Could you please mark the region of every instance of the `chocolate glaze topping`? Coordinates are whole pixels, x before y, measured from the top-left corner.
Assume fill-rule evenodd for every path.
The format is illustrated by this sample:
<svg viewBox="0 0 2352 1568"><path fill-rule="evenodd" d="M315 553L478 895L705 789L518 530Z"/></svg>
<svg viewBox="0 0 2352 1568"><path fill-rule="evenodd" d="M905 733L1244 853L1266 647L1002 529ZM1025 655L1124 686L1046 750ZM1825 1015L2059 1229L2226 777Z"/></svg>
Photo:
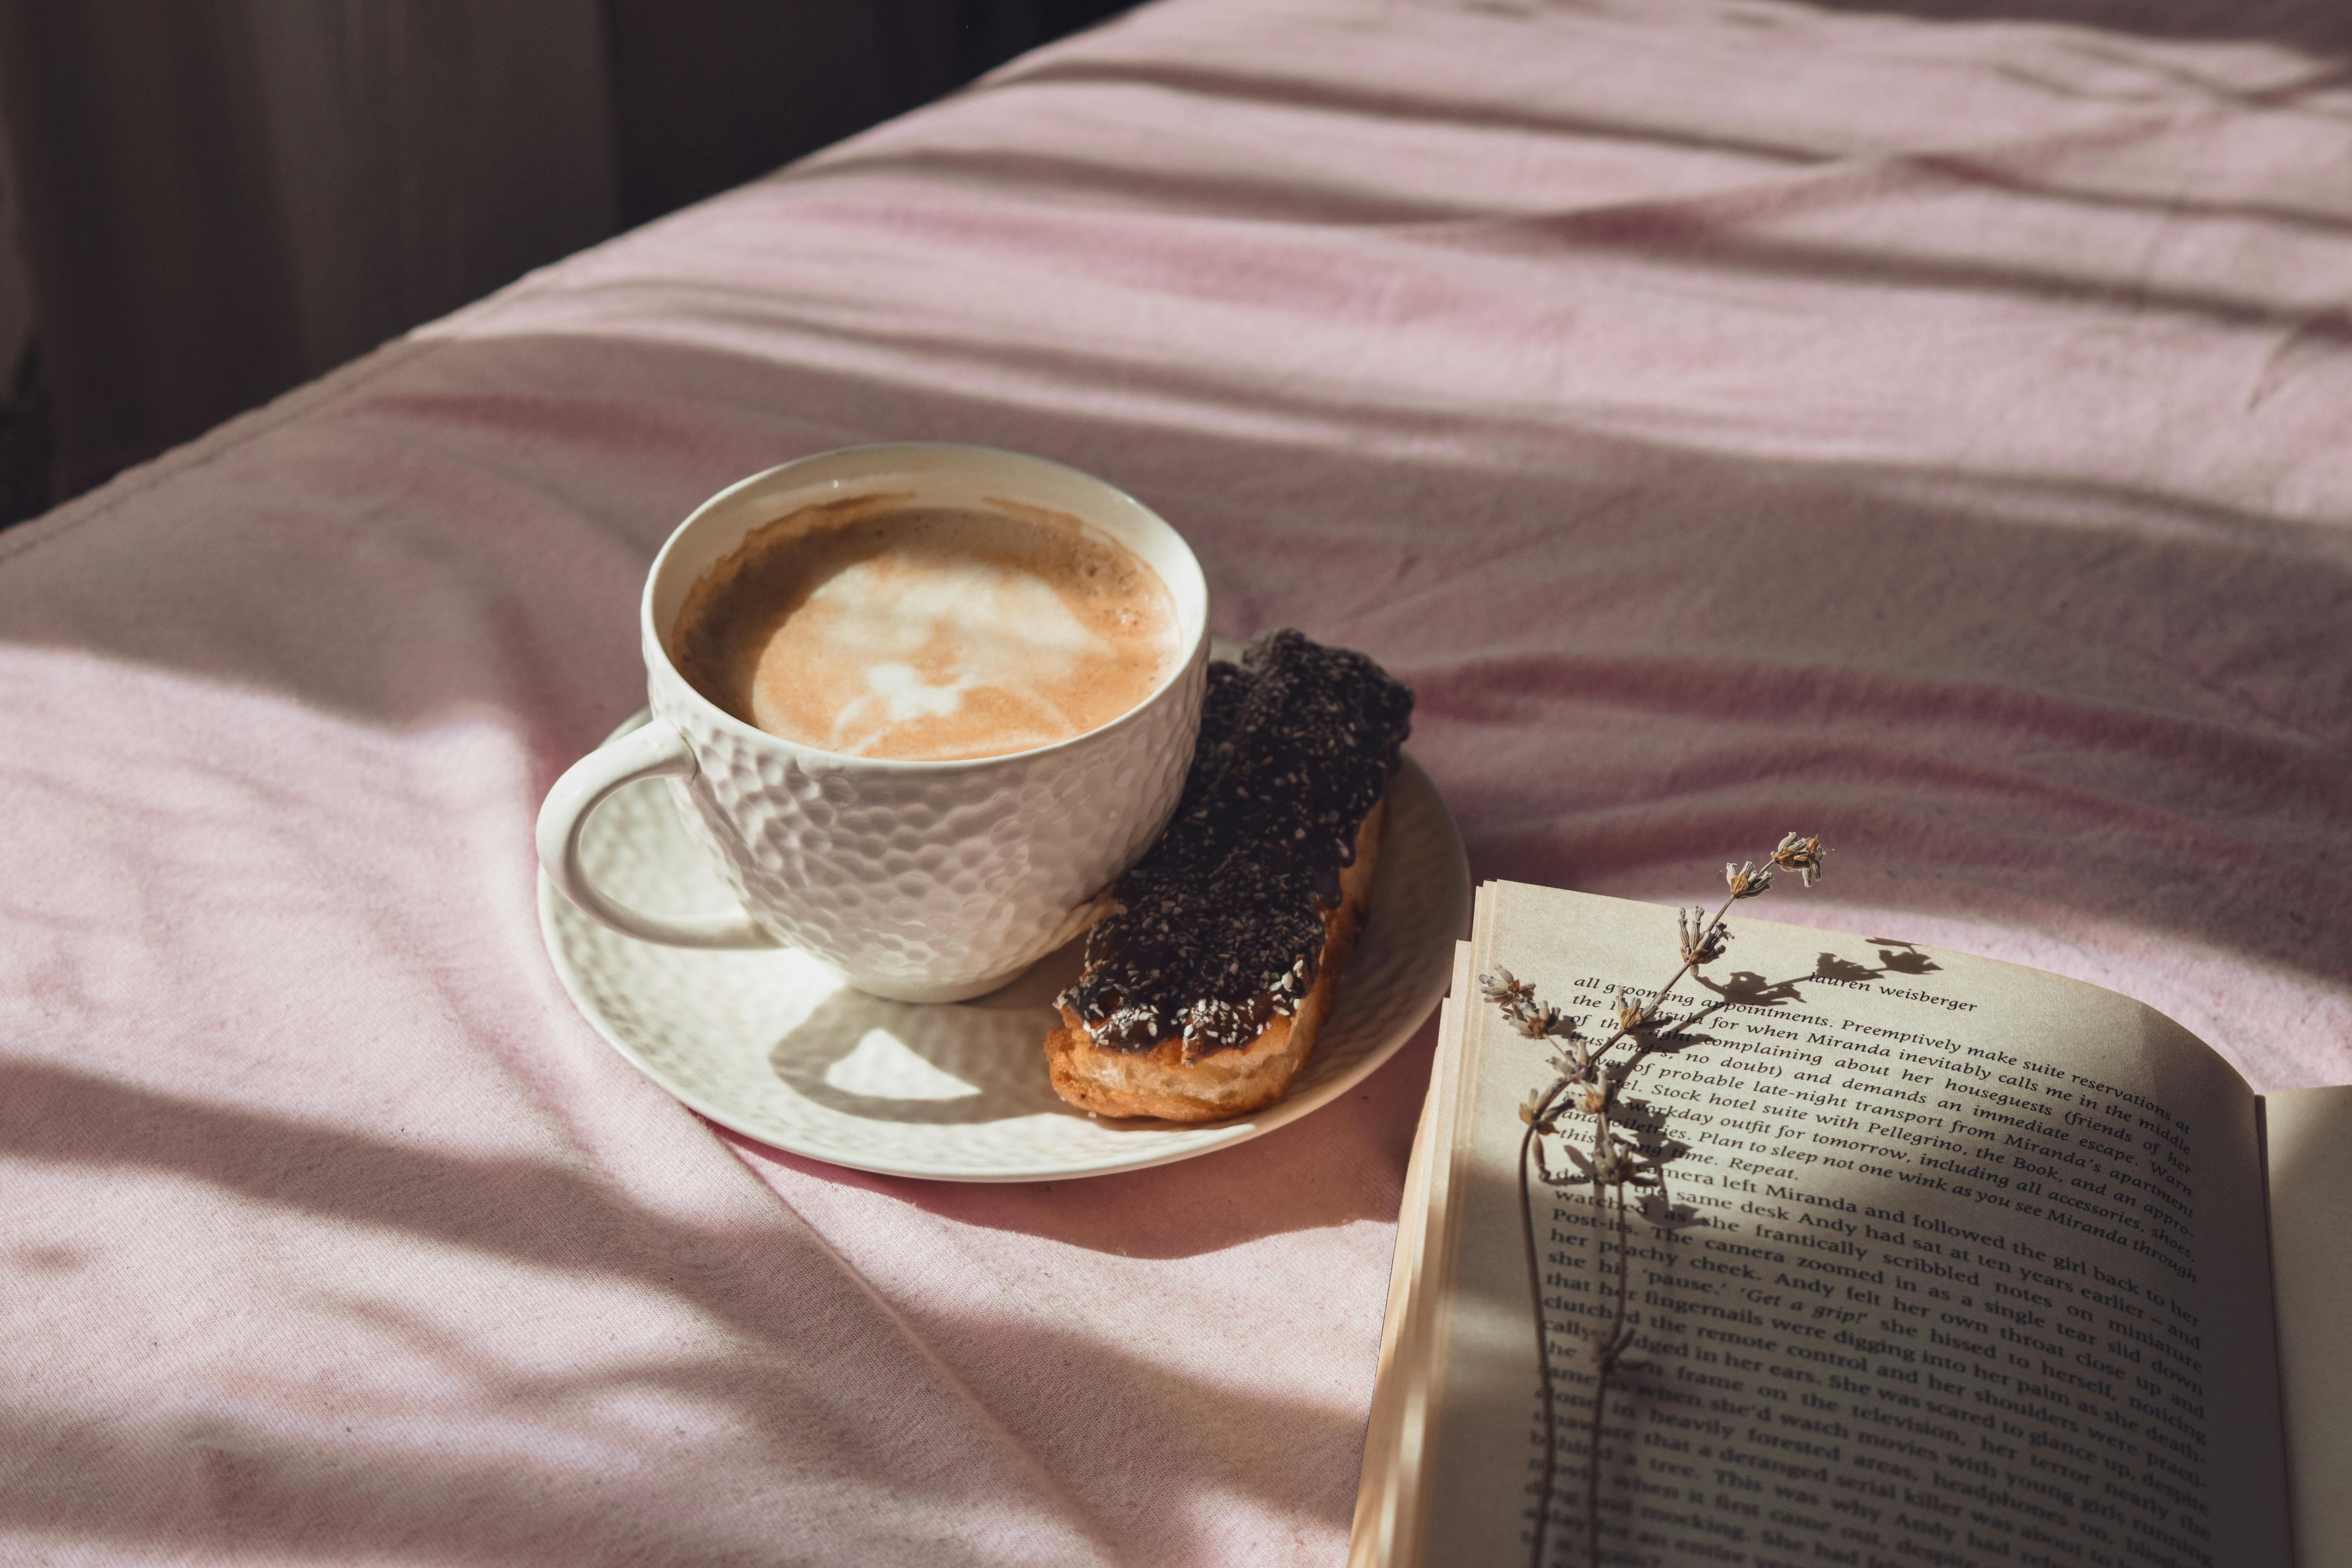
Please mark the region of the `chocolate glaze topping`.
<svg viewBox="0 0 2352 1568"><path fill-rule="evenodd" d="M1339 903L1341 870L1352 862L1357 831L1384 792L1409 730L1412 693L1361 654L1318 646L1292 629L1260 636L1235 664L1212 664L1196 752L1174 816L1160 841L1116 885L1116 910L1091 928L1085 975L1061 997L1099 1047L1139 1053L1181 1032L1184 1059L1248 1045L1276 1014L1294 1015L1315 984L1326 934L1322 915Z"/></svg>

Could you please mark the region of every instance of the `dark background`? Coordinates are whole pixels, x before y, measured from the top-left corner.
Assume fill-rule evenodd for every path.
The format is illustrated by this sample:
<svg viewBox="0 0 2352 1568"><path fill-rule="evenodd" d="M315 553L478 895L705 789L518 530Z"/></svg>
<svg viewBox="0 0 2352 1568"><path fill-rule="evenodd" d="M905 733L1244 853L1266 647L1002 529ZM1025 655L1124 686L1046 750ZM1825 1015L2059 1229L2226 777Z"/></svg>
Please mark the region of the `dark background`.
<svg viewBox="0 0 2352 1568"><path fill-rule="evenodd" d="M0 184L12 245L0 274L0 523L35 513L545 262L746 180L954 89L1025 49L1121 11L1129 0L0 0Z"/></svg>

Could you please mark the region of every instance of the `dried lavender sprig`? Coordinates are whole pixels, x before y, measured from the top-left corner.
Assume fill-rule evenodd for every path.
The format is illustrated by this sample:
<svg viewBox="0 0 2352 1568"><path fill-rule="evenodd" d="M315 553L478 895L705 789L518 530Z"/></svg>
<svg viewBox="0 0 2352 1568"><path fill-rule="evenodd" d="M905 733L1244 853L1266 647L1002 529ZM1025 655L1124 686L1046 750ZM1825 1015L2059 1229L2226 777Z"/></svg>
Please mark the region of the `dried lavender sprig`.
<svg viewBox="0 0 2352 1568"><path fill-rule="evenodd" d="M1561 1145L1580 1177L1610 1194L1620 1258L1618 1291L1609 1327L1585 1330L1597 1380L1587 1447L1585 1510L1587 1558L1592 1568L1600 1566L1599 1457L1609 1384L1633 1336L1627 1325L1628 1236L1625 1187L1663 1183L1654 1159L1647 1161L1615 1132L1620 1091L1650 1047L1658 1009L1686 976L1721 955L1731 936L1725 921L1732 903L1767 892L1777 871L1794 871L1808 889L1822 873L1829 848L1816 837L1790 831L1759 867L1751 862L1726 865L1727 897L1710 917L1704 906L1677 910L1680 967L1646 1004L1630 999L1622 988L1613 996L1617 1029L1594 1049L1582 1045L1574 1021L1540 1001L1534 988L1503 969L1481 978L1482 993L1524 1037L1570 1041L1554 1061L1555 1081L1519 1108L1525 1126L1519 1159L1519 1193L1524 1249L1535 1305L1537 1346L1542 1378L1545 1455L1530 1559L1532 1568L1540 1568L1557 1469L1556 1395L1542 1308L1528 1173L1531 1163L1547 1184L1570 1185L1570 1178L1553 1175L1541 1152L1541 1135L1558 1131L1558 1115L1571 1108L1594 1118L1592 1153L1588 1157L1569 1143ZM1652 1195L1642 1202L1644 1217L1665 1229L1687 1222L1674 1215L1664 1196ZM1636 1042L1630 1058L1613 1071L1601 1059L1629 1037Z"/></svg>

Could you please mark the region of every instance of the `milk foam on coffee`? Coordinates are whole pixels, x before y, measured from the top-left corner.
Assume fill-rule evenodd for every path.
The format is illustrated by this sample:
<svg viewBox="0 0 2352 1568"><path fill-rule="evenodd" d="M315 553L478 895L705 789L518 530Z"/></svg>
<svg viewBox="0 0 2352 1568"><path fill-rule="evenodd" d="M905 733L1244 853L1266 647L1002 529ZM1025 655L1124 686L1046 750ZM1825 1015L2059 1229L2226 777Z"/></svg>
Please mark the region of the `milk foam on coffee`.
<svg viewBox="0 0 2352 1568"><path fill-rule="evenodd" d="M671 637L673 657L686 679L715 704L771 734L829 751L865 757L944 760L1006 754L1074 738L1125 714L1157 689L1179 657L1175 605L1156 573L1125 548L1070 518L1029 508L969 509L910 506L904 497L870 497L804 509L755 531L690 591Z"/></svg>

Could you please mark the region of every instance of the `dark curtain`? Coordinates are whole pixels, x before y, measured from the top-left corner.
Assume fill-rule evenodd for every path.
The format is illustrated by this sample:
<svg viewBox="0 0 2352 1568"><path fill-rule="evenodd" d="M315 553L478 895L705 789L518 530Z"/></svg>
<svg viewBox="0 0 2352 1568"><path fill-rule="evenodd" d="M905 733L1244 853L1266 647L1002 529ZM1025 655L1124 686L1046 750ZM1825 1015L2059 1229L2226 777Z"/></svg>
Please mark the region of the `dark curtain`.
<svg viewBox="0 0 2352 1568"><path fill-rule="evenodd" d="M33 356L0 369L0 522L67 497L549 260L747 179L950 89L1023 50L1124 8L1108 0L0 0L0 110L8 137L10 196L37 301Z"/></svg>

